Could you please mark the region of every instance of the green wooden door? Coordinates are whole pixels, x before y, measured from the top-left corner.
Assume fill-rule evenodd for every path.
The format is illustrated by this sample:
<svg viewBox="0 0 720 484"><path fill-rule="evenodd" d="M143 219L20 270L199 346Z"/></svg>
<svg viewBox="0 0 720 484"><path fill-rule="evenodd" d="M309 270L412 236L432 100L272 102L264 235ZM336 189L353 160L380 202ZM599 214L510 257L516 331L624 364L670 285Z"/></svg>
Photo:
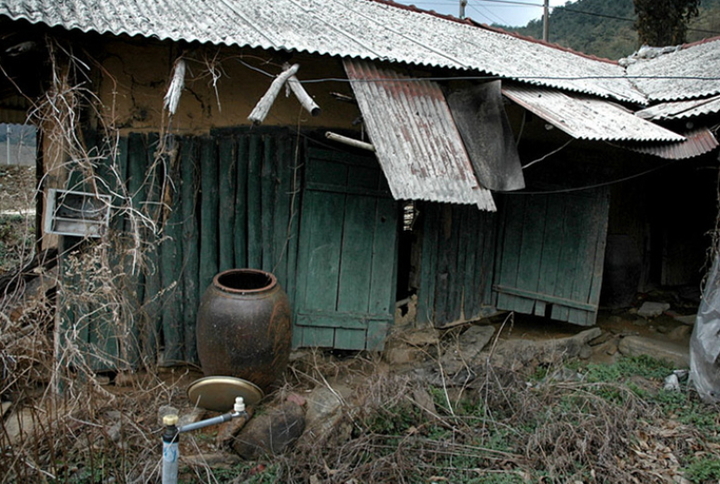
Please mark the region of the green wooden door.
<svg viewBox="0 0 720 484"><path fill-rule="evenodd" d="M301 214L295 307L294 346L316 346L358 350L362 349L381 350L393 317L396 271L396 257L397 207L389 193L384 176L374 158L354 157L345 154L321 151L310 151L306 168Z"/></svg>
<svg viewBox="0 0 720 484"><path fill-rule="evenodd" d="M504 206L493 289L497 294L497 308L544 316L581 325L593 325L596 320L602 275L607 226L609 198L607 189L596 189L591 191L546 195L507 195Z"/></svg>

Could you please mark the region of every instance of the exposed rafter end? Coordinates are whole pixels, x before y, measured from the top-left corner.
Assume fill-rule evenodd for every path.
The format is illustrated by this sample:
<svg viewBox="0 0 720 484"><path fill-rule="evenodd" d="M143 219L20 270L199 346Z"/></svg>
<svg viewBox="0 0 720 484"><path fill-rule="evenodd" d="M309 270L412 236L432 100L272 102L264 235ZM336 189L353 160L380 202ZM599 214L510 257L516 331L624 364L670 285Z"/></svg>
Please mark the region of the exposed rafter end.
<svg viewBox="0 0 720 484"><path fill-rule="evenodd" d="M358 148L364 149L370 151L375 152L375 148L372 144L351 138L335 133L328 131L325 135L328 139L351 146Z"/></svg>

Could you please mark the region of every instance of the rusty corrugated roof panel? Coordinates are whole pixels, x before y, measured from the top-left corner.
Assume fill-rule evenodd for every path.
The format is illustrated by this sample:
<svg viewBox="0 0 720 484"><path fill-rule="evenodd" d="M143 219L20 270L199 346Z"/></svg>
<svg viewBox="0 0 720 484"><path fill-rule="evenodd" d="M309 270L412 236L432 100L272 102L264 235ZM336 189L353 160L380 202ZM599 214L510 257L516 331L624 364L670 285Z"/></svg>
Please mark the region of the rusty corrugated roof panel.
<svg viewBox="0 0 720 484"><path fill-rule="evenodd" d="M627 67L627 73L640 90L646 94L651 101L671 101L706 97L720 93L720 39L715 39L685 46L675 52L663 54L653 59L639 60Z"/></svg>
<svg viewBox="0 0 720 484"><path fill-rule="evenodd" d="M613 103L585 96L571 95L542 88L523 86L503 86L503 94L515 102L577 139L616 141L681 141L685 138L666 129L634 116L631 112Z"/></svg>
<svg viewBox="0 0 720 484"><path fill-rule="evenodd" d="M674 120L692 118L705 115L720 113L720 96L714 96L709 98L684 101L669 102L656 105L642 110L635 113L639 117L649 120Z"/></svg>
<svg viewBox="0 0 720 484"><path fill-rule="evenodd" d="M526 40L459 20L371 0L207 0L200 2L193 0L0 0L0 15L68 29L135 36L294 51L449 68L521 80L533 84L563 89L644 104L646 98L624 77L624 69L615 63L603 62L547 45Z"/></svg>
<svg viewBox="0 0 720 484"><path fill-rule="evenodd" d="M625 147L637 152L654 155L666 159L678 160L691 158L711 152L720 145L711 131L706 128L701 128L685 133L686 140L679 143L642 145L630 145Z"/></svg>
<svg viewBox="0 0 720 484"><path fill-rule="evenodd" d="M402 200L426 200L438 202L477 205L480 209L494 211L495 205L490 192L479 184L460 136L440 87L435 82L412 80L388 69L379 69L369 62L345 60L345 67L372 142L395 199Z"/></svg>

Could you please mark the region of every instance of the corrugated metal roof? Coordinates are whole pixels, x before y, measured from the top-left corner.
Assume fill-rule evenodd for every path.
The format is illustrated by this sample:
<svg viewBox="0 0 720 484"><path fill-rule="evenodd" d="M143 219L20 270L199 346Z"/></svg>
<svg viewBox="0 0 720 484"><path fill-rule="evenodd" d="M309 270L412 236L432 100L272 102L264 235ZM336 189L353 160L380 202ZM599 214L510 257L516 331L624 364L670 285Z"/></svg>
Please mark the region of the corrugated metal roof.
<svg viewBox="0 0 720 484"><path fill-rule="evenodd" d="M639 60L627 67L627 73L632 79L640 90L646 94L651 101L672 101L705 97L720 93L720 39L686 46L676 52L663 54L653 59Z"/></svg>
<svg viewBox="0 0 720 484"><path fill-rule="evenodd" d="M89 32L136 35L155 38L295 51L459 69L526 81L532 84L580 92L632 102L644 103L645 99L624 76L624 69L617 64L599 61L541 43L522 39L465 22L371 0L179 0L0 0L0 14L11 18Z"/></svg>
<svg viewBox="0 0 720 484"><path fill-rule="evenodd" d="M683 137L666 129L636 117L628 110L609 102L584 96L574 96L547 89L524 86L503 86L503 94L515 102L577 139L616 141L683 141Z"/></svg>
<svg viewBox="0 0 720 484"><path fill-rule="evenodd" d="M654 155L666 159L678 160L691 158L711 152L720 145L712 132L706 128L701 128L684 134L687 140L679 143L646 145L638 145L626 146L627 148L637 152Z"/></svg>
<svg viewBox="0 0 720 484"><path fill-rule="evenodd" d="M659 104L634 113L639 117L649 120L674 120L691 118L711 114L715 114L720 113L720 96L715 96L708 98L695 100L671 102Z"/></svg>
<svg viewBox="0 0 720 484"><path fill-rule="evenodd" d="M495 205L490 192L479 185L470 161L443 94L439 86L435 82L411 80L391 70L380 69L368 62L345 60L344 64L369 134L395 200L426 200L440 202L477 205L480 209L494 211Z"/></svg>

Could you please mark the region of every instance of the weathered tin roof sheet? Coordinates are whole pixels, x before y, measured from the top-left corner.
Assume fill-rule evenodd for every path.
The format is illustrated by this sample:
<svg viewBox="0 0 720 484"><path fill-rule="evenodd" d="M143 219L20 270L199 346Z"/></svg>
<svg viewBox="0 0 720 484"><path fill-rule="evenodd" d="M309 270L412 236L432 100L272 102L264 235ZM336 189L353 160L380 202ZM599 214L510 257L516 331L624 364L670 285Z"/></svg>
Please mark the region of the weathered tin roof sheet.
<svg viewBox="0 0 720 484"><path fill-rule="evenodd" d="M718 141L710 130L706 128L701 128L685 133L686 140L679 143L638 145L626 146L631 150L642 153L654 155L666 159L678 160L691 158L711 152L719 146Z"/></svg>
<svg viewBox="0 0 720 484"><path fill-rule="evenodd" d="M705 115L720 113L720 96L714 96L709 98L684 101L669 102L656 105L639 111L635 113L639 117L649 120L672 120L692 118Z"/></svg>
<svg viewBox="0 0 720 484"><path fill-rule="evenodd" d="M395 199L402 200L419 200L463 204L474 204L483 210L495 211L495 205L490 192L479 184L472 167L471 163L440 87L434 82L409 79L391 70L381 69L368 62L345 60L345 67L372 142Z"/></svg>
<svg viewBox="0 0 720 484"><path fill-rule="evenodd" d="M689 99L704 97L720 93L720 38L683 47L675 52L663 54L651 59L637 61L627 67L627 75L631 77L639 89L646 94L651 101L669 101Z"/></svg>
<svg viewBox="0 0 720 484"><path fill-rule="evenodd" d="M535 41L527 40L462 21L377 0L205 0L199 3L194 0L0 0L0 15L68 29L135 36L294 51L458 69L519 80L533 84L585 93L643 104L645 99L624 76L624 69L615 63L600 61Z"/></svg>
<svg viewBox="0 0 720 484"><path fill-rule="evenodd" d="M666 129L636 117L629 111L613 103L585 96L573 96L556 91L534 87L512 85L514 86L503 86L503 94L512 100L573 137L579 139L613 141L681 141L685 138Z"/></svg>

